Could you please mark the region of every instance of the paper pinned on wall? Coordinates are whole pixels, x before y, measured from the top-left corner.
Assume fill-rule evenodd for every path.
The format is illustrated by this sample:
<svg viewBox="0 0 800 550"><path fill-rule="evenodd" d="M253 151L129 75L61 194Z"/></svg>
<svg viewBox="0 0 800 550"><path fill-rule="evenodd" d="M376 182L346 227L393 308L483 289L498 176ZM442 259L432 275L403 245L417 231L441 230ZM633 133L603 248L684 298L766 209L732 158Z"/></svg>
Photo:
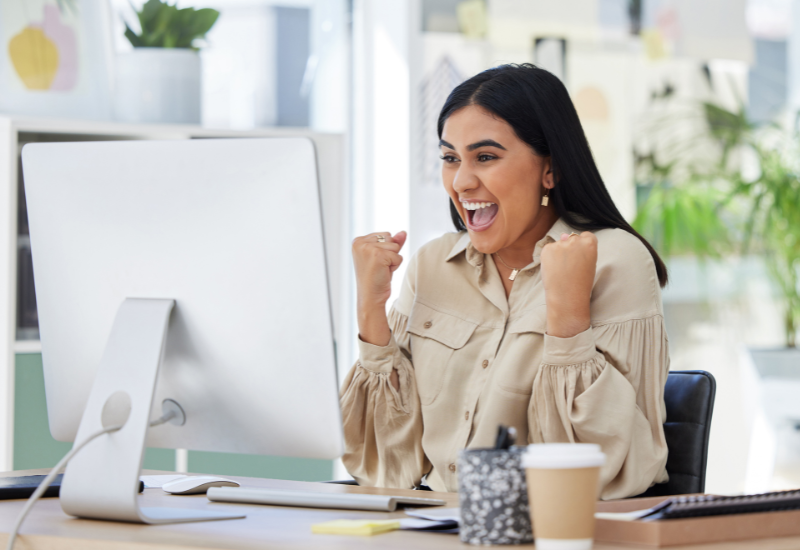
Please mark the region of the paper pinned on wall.
<svg viewBox="0 0 800 550"><path fill-rule="evenodd" d="M574 26L596 26L598 21L598 0L493 0L490 7L492 17L515 19L528 19L551 23L562 23Z"/></svg>
<svg viewBox="0 0 800 550"><path fill-rule="evenodd" d="M488 29L486 4L485 0L466 0L459 3L456 8L458 21L461 32L468 38L478 39L483 38L486 34Z"/></svg>
<svg viewBox="0 0 800 550"><path fill-rule="evenodd" d="M438 141L437 124L439 112L450 93L457 85L464 81L464 77L452 59L448 56L444 56L439 59L435 68L426 75L420 85L418 115L420 119L418 128L422 135L417 140L419 150L418 154L422 164L421 169L424 183L434 186L441 186L441 162Z"/></svg>
<svg viewBox="0 0 800 550"><path fill-rule="evenodd" d="M566 76L567 72L566 63L566 52L567 44L565 39L559 38L539 38L535 40L534 51L535 64L540 67L548 71L557 77L566 84Z"/></svg>
<svg viewBox="0 0 800 550"><path fill-rule="evenodd" d="M650 44L645 43L650 59L657 58L658 47L650 49L656 36L662 38L666 52L671 50L676 55L704 60L715 59L727 59L752 63L754 54L752 39L748 31L746 20L747 0L706 0L699 2L692 0L646 0L643 5L642 21L644 30L649 31L657 30L659 34L650 36ZM643 37L647 42L647 37L643 32Z"/></svg>
<svg viewBox="0 0 800 550"><path fill-rule="evenodd" d="M6 55L0 55L0 112L25 115L97 119L109 119L111 90L109 78L112 54L108 6L106 2L71 0L25 0L17 2L0 1L0 48Z"/></svg>
<svg viewBox="0 0 800 550"><path fill-rule="evenodd" d="M660 30L655 28L642 30L640 34L646 55L649 60L655 60L663 58L667 56L667 51L663 36Z"/></svg>

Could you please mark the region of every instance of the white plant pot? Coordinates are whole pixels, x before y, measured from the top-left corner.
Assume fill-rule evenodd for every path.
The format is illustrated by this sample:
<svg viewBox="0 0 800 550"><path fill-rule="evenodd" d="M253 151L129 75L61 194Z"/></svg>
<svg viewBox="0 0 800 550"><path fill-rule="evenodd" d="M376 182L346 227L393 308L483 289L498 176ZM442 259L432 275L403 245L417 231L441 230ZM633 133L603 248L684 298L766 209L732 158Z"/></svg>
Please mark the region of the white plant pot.
<svg viewBox="0 0 800 550"><path fill-rule="evenodd" d="M198 52L188 49L162 48L135 48L130 52L118 55L115 68L116 74L114 95L115 117L118 121L144 123L174 123L199 124L201 117L201 62Z"/></svg>
<svg viewBox="0 0 800 550"><path fill-rule="evenodd" d="M777 425L788 422L795 424L800 423L800 349L792 348L778 348L776 349L753 349L749 350L759 377L762 393L764 410L769 420Z"/></svg>

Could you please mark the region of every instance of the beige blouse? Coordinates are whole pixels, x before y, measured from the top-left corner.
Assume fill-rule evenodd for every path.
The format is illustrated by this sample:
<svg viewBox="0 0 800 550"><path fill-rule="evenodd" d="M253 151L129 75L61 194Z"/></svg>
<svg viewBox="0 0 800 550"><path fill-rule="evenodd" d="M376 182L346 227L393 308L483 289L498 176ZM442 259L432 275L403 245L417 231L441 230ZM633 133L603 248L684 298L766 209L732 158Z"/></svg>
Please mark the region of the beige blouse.
<svg viewBox="0 0 800 550"><path fill-rule="evenodd" d="M668 343L664 325L660 289L652 256L636 237L620 229L597 230L598 259L591 303L592 327L570 339L547 335L545 298L540 266L541 247L574 230L560 219L536 246L532 263L519 272L508 298L492 258L473 249L468 233L447 234L423 246L410 262L400 295L388 315L394 338L385 348L359 341L360 358L347 376L340 394L346 444L344 464L360 485L406 488L418 485L424 475L432 490L457 491L456 458L462 448L492 447L499 423L516 427L520 443L559 442L598 443L607 456L600 474L603 500L640 494L654 483L666 482L667 448L662 427L666 416L663 392L669 366ZM399 373L400 391L396 391L389 380L393 368Z"/></svg>

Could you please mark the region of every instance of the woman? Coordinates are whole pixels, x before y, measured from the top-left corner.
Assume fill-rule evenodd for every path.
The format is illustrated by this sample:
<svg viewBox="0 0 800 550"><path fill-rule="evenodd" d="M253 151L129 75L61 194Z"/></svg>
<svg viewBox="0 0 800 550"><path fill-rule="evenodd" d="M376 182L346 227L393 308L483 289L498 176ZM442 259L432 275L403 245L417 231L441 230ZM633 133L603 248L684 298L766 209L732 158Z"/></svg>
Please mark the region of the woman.
<svg viewBox="0 0 800 550"><path fill-rule="evenodd" d="M569 94L558 78L532 65L506 65L485 71L458 86L443 105L438 125L443 163L442 173L457 233L447 234L423 246L411 260L400 295L387 316L385 306L390 296L392 274L400 264L405 234L376 233L355 239L352 247L357 279L360 358L347 377L341 393L346 445L345 466L361 485L408 488L425 482L436 491L457 491L456 459L460 449L492 446L499 423L516 427L519 443L576 442L600 444L608 459L601 472L602 499L619 498L643 493L652 484L667 481L663 391L669 364L668 345L663 323L660 290L667 282L666 267L651 246L625 221L613 203L598 172Z"/></svg>

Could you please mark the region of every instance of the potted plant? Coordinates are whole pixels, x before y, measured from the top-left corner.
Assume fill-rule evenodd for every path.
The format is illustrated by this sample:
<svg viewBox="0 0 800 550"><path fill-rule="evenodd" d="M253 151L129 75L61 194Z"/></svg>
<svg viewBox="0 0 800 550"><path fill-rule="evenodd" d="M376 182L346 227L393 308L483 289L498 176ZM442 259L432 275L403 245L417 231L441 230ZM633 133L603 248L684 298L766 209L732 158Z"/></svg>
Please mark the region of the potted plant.
<svg viewBox="0 0 800 550"><path fill-rule="evenodd" d="M763 259L770 275L779 290L784 306L785 348L795 349L800 328L800 141L774 125L759 126L748 121L744 109L733 112L712 103L702 103L701 107L705 132L686 142L686 149L666 151L662 160L656 150L638 157L639 177L648 181L648 195L640 207L633 225L654 242L656 247L667 256L687 253L701 257L719 257L725 254L758 253ZM694 155L686 155L687 150L696 151Z"/></svg>
<svg viewBox="0 0 800 550"><path fill-rule="evenodd" d="M219 12L212 9L178 8L160 0L148 0L137 13L140 30L138 34L126 23L125 35L133 46L133 51L117 56L115 91L115 113L117 119L129 122L200 123L201 110L201 63L196 42L203 39L219 17Z"/></svg>
<svg viewBox="0 0 800 550"><path fill-rule="evenodd" d="M743 358L742 391L751 395L744 400L755 404L749 415L753 423L746 491L768 490L776 453L776 429L789 422L800 428L800 354L797 337L800 326L800 136L791 134L772 124L759 126L749 121L744 108L732 111L706 101L699 105L695 138L683 139L669 130L651 142L658 144L654 149L638 156L639 177L647 182L649 194L641 205L634 225L665 255L691 254L700 258L755 254L761 257L783 305L784 346L772 349L747 349Z"/></svg>

